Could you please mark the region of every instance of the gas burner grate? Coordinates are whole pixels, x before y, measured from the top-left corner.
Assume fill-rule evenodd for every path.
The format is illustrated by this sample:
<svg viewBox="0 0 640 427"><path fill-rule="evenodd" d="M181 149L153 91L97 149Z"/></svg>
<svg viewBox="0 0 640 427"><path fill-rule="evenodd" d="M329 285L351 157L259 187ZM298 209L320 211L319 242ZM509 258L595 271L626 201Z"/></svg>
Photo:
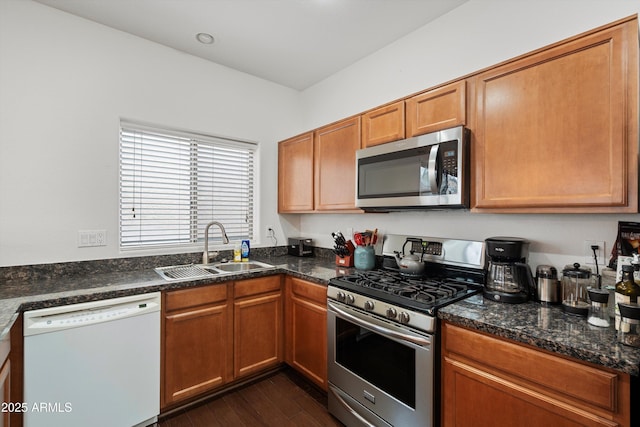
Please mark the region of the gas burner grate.
<svg viewBox="0 0 640 427"><path fill-rule="evenodd" d="M371 270L373 271L357 272L350 276L346 276L342 278L354 284L359 287L371 289L380 292L416 301L422 304L431 305L467 292L468 287L465 283L451 279L418 278L405 276L396 271L382 270Z"/></svg>

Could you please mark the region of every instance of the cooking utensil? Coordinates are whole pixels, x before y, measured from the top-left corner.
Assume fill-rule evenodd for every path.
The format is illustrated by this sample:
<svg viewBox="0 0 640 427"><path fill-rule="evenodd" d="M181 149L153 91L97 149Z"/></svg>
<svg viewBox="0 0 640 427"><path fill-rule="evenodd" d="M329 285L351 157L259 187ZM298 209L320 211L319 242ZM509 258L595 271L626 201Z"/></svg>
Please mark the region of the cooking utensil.
<svg viewBox="0 0 640 427"><path fill-rule="evenodd" d="M361 232L354 232L354 242L359 246L366 246L375 245L377 241L377 227L374 231L368 230Z"/></svg>

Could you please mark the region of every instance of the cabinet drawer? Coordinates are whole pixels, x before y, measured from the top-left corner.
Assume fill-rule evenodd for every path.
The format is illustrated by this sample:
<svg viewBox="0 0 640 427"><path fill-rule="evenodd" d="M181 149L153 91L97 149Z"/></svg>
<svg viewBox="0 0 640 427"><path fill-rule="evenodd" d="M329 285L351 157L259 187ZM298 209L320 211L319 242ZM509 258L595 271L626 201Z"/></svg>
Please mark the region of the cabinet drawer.
<svg viewBox="0 0 640 427"><path fill-rule="evenodd" d="M617 374L599 369L510 342L444 323L443 332L445 337L444 348L448 356L456 360L458 355L463 359L477 362L494 370L508 375L531 386L544 388L582 401L588 404L614 412L617 412L617 394L619 378Z"/></svg>
<svg viewBox="0 0 640 427"><path fill-rule="evenodd" d="M299 297L313 301L323 305L326 305L327 295L327 288L324 286L305 281L304 280L291 277L289 280L292 293Z"/></svg>
<svg viewBox="0 0 640 427"><path fill-rule="evenodd" d="M241 298L253 295L270 292L276 292L281 290L281 276L277 275L278 276L271 276L245 280L235 282L234 287L234 298Z"/></svg>
<svg viewBox="0 0 640 427"><path fill-rule="evenodd" d="M221 284L215 284L195 288L172 291L166 293L165 304L165 311L172 311L227 300L227 283L223 283Z"/></svg>

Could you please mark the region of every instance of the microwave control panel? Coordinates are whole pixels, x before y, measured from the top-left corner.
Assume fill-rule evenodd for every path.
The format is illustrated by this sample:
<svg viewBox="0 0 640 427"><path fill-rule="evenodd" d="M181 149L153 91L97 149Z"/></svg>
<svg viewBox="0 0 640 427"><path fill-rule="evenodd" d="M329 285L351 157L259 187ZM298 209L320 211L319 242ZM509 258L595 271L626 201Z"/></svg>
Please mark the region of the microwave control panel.
<svg viewBox="0 0 640 427"><path fill-rule="evenodd" d="M442 172L451 176L457 177L458 173L458 164L457 145L457 141L453 141L442 144L441 149L441 158Z"/></svg>

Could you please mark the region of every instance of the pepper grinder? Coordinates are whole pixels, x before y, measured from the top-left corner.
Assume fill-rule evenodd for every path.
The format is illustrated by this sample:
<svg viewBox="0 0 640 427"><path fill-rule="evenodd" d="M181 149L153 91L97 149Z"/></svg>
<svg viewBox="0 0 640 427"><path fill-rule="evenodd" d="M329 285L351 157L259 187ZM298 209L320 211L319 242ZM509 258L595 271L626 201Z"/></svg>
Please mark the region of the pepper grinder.
<svg viewBox="0 0 640 427"><path fill-rule="evenodd" d="M588 289L589 298L591 302L589 307L588 316L588 323L595 326L602 327L610 327L610 318L608 308L609 293L607 290L595 289Z"/></svg>

